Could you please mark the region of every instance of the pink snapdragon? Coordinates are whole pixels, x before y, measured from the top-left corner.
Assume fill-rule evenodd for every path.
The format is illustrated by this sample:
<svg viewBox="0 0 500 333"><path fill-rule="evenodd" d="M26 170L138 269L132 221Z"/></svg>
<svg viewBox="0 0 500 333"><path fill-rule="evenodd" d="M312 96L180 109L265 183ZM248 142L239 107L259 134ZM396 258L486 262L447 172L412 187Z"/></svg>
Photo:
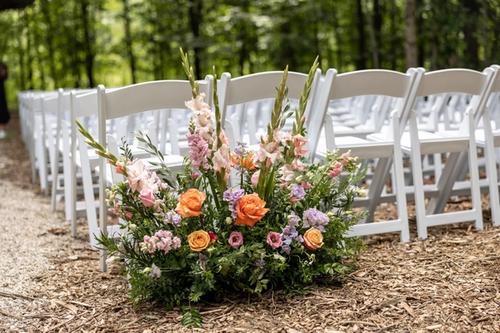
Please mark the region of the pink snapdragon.
<svg viewBox="0 0 500 333"><path fill-rule="evenodd" d="M187 135L189 149L189 153L190 159L192 164L195 168L204 170L208 169L208 163L209 147L207 142L200 134L196 133L191 133Z"/></svg>
<svg viewBox="0 0 500 333"><path fill-rule="evenodd" d="M341 162L337 161L330 170L328 174L329 174L329 176L333 178L337 177L341 173L343 168L343 164Z"/></svg>

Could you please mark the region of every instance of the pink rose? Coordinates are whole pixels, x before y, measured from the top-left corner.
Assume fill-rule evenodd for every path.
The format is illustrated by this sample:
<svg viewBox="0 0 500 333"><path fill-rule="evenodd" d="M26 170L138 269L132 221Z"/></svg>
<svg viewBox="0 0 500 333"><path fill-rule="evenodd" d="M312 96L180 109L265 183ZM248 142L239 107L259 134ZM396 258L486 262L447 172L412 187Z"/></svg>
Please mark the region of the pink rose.
<svg viewBox="0 0 500 333"><path fill-rule="evenodd" d="M268 233L267 238L267 244L271 246L273 249L277 249L278 248L282 245L282 241L281 234L273 231L272 231Z"/></svg>
<svg viewBox="0 0 500 333"><path fill-rule="evenodd" d="M155 204L155 198L153 193L150 189L144 188L140 193L139 198L144 205L144 206L149 207L153 207Z"/></svg>
<svg viewBox="0 0 500 333"><path fill-rule="evenodd" d="M228 241L229 245L233 248L239 248L242 244L243 246L243 235L240 233L242 232L234 231L230 234Z"/></svg>

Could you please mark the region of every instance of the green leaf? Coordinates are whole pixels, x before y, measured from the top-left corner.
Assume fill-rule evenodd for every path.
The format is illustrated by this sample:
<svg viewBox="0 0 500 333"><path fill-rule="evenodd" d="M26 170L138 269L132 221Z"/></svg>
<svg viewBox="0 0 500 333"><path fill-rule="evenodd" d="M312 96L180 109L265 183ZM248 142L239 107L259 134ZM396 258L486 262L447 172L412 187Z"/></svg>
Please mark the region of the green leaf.
<svg viewBox="0 0 500 333"><path fill-rule="evenodd" d="M201 328L202 326L202 317L199 311L190 307L182 307L181 312L182 310L182 317L181 322L183 326L190 328Z"/></svg>

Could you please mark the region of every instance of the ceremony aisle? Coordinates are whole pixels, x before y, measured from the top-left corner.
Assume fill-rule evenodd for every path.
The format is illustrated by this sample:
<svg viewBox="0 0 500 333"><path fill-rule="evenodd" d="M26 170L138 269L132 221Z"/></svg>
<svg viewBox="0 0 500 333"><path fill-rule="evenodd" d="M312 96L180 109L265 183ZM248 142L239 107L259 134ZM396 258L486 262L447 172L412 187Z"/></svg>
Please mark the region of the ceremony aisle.
<svg viewBox="0 0 500 333"><path fill-rule="evenodd" d="M302 295L266 294L260 299L249 299L231 295L221 304L204 304L200 310L204 318L203 330L235 332L316 332L464 331L491 332L500 331L500 246L500 228L492 229L487 222L486 231L478 232L450 227L434 229L428 241L400 244L397 237L371 238L359 259L359 268L340 285L313 287ZM60 215L51 213L49 199L36 192L31 184L28 157L18 137L15 119L7 140L0 142L0 332L161 332L189 330L181 326L178 311L167 311L153 305L133 306L128 299L126 281L113 268L107 273L99 272L96 253L88 246L84 221L80 221L77 241L71 238L68 225Z"/></svg>

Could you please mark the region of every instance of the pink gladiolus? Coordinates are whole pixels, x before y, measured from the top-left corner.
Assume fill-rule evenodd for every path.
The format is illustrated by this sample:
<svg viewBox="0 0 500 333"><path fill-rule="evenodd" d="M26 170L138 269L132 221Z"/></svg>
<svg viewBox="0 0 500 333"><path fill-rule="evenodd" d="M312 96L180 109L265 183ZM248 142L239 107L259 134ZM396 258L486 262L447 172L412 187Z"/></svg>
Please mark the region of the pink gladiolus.
<svg viewBox="0 0 500 333"><path fill-rule="evenodd" d="M251 182L253 187L256 187L258 183L260 174L260 170L257 171L253 174L251 178Z"/></svg>
<svg viewBox="0 0 500 333"><path fill-rule="evenodd" d="M135 160L132 164L128 166L127 171L127 177L129 186L133 192L140 192L147 176L147 171L145 166L142 160Z"/></svg>
<svg viewBox="0 0 500 333"><path fill-rule="evenodd" d="M308 151L307 146L307 139L301 135L295 135L293 138L294 149L294 153L296 157L305 157Z"/></svg>

